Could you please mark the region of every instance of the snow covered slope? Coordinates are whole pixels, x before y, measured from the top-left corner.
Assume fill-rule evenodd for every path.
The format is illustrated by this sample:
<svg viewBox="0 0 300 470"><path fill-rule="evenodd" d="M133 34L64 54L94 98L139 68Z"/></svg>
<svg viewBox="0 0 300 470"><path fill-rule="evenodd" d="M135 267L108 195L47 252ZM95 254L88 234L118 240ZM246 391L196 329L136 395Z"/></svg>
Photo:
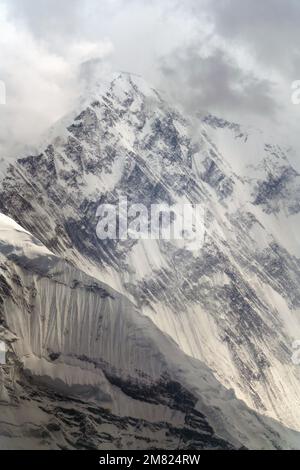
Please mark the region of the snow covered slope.
<svg viewBox="0 0 300 470"><path fill-rule="evenodd" d="M156 326L155 335L162 334L162 338L171 337L182 351L183 371L189 370L188 361L199 360L208 366L222 385L233 390L254 411L275 419L287 427L300 430L299 367L292 363L292 342L300 337L299 307L300 303L300 251L297 230L299 226L299 176L289 163L287 154L274 143L267 143L259 132L209 116L202 122L196 118L185 117L140 78L125 74L117 74L90 91L81 102L77 111L53 128L40 155L24 156L9 166L1 184L0 208L37 237L48 249L80 270L112 287L136 306L134 322L145 322L149 318ZM96 235L96 211L100 202L117 202L120 196L127 196L130 201L149 205L155 203L191 202L201 204L205 210L206 237L204 243L195 253L163 240L137 241L100 241Z"/></svg>
<svg viewBox="0 0 300 470"><path fill-rule="evenodd" d="M183 354L174 342L159 331L149 319L140 315L128 300L111 289L68 264L42 246L40 242L7 217L0 215L0 244L1 320L0 339L6 341L9 350L8 361L10 368L1 369L0 424L0 448L53 448L146 447L161 446L168 448L226 448L246 446L252 448L297 447L299 434L286 429L270 419L263 419L235 398L233 393L220 385L205 365Z"/></svg>

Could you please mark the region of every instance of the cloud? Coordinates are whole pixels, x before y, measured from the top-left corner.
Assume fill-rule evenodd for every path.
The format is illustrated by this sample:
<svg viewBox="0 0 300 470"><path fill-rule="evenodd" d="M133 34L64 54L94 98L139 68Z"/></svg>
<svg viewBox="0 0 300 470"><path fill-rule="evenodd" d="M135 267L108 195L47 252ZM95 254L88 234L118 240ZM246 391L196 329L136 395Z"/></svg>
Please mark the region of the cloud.
<svg viewBox="0 0 300 470"><path fill-rule="evenodd" d="M142 75L155 86L170 92L173 99L180 102L188 112L209 111L240 122L251 121L262 126L274 128L276 135L279 127L292 140L292 123L298 119L298 110L290 104L290 81L300 79L300 54L297 49L300 38L300 0L265 0L261 3L250 0L151 0L53 0L0 0L0 80L6 81L8 105L0 107L0 152L18 149L17 143L29 143L58 118L70 109L81 90L81 84L97 70L105 68L130 71Z"/></svg>
<svg viewBox="0 0 300 470"><path fill-rule="evenodd" d="M278 69L284 74L294 72L294 61L298 54L298 47L300 39L300 31L299 27L300 17L300 2L297 0L266 0L259 2L255 2L252 0L221 0L217 2L207 2L207 8L209 13L214 24L216 34L244 46L261 62L263 66L269 66Z"/></svg>
<svg viewBox="0 0 300 470"><path fill-rule="evenodd" d="M270 81L264 78L260 78L252 72L244 69L225 51L220 48L216 48L207 55L200 54L201 46L196 43L189 46L175 51L161 61L161 71L170 85L172 94L190 112L203 112L207 111L227 114L235 118L244 114L263 115L269 118L276 116L279 106L274 97L274 91L275 85Z"/></svg>
<svg viewBox="0 0 300 470"><path fill-rule="evenodd" d="M31 31L33 35L42 40L47 40L51 38L73 36L77 34L80 35L79 27L82 19L86 14L86 3L79 0L66 0L62 1L58 0L25 0L14 0L6 1L2 1L7 7L8 20L13 21L22 29L26 28Z"/></svg>
<svg viewBox="0 0 300 470"><path fill-rule="evenodd" d="M80 77L80 69L82 62L95 58L104 59L113 53L113 45L109 40L105 39L92 42L85 40L67 42L63 50L60 54L52 49L47 41L37 40L32 31L11 20L5 8L0 6L0 60L1 66L0 77L6 86L6 105L0 106L0 146L1 158L4 153L9 155L19 151L23 145L33 144L40 135L54 122L71 109L76 98L80 93L81 86Z"/></svg>

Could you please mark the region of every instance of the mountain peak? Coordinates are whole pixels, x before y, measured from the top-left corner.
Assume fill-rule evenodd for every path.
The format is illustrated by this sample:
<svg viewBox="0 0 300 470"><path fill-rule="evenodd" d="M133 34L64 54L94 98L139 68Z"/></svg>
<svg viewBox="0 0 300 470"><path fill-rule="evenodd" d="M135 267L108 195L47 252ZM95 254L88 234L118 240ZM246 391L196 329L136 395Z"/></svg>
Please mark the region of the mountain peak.
<svg viewBox="0 0 300 470"><path fill-rule="evenodd" d="M99 78L97 78L85 88L81 100L86 103L91 100L100 98L108 93L112 94L116 98L123 100L127 98L131 94L142 94L147 97L158 98L158 92L140 76L133 73L121 71L117 71L104 74Z"/></svg>

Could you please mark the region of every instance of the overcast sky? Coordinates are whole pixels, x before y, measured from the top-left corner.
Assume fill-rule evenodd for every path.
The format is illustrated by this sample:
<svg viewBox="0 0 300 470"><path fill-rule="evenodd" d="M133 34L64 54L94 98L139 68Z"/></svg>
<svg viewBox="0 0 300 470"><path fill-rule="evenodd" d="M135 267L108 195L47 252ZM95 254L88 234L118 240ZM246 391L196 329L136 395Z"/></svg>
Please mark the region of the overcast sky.
<svg viewBox="0 0 300 470"><path fill-rule="evenodd" d="M300 0L105 0L0 0L0 80L5 82L7 89L7 106L0 105L0 154L19 151L19 144L30 143L51 124L71 109L87 77L86 70L92 70L85 63L97 64L97 70L124 70L142 75L147 81L170 94L170 99L180 103L187 113L212 112L228 119L261 127L286 143L297 146L297 129L300 116L300 107L291 103L291 83L300 78Z"/></svg>

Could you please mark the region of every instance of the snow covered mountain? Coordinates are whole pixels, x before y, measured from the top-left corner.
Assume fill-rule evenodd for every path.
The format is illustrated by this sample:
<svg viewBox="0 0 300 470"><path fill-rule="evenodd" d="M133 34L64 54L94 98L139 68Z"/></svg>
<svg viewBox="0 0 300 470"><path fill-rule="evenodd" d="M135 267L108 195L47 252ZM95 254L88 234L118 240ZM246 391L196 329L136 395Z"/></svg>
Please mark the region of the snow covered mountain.
<svg viewBox="0 0 300 470"><path fill-rule="evenodd" d="M0 446L116 447L213 448L239 447L260 448L299 448L300 415L299 396L300 368L292 363L292 342L300 337L300 250L299 246L300 178L289 163L287 154L274 143L265 142L262 133L210 116L203 119L187 118L140 78L122 73L100 83L81 100L77 110L52 129L39 155L24 156L4 169L0 187L0 211L21 224L22 229L3 215L0 221L1 273L1 321L0 340L4 338L11 346L11 361L16 365L18 378L16 384L2 371L2 400L10 405L0 409ZM96 235L98 204L117 202L122 195L130 201L144 204L186 202L201 204L205 210L205 243L193 251L164 240L99 240Z"/></svg>
<svg viewBox="0 0 300 470"><path fill-rule="evenodd" d="M49 251L38 240L8 217L0 215L0 257L1 317L0 338L8 344L7 367L1 368L0 421L0 448L149 448L240 448L244 446L251 448L296 448L300 435L269 419L263 419L217 382L210 370L202 363L182 353L172 339L165 335L146 317L141 315L125 297L73 267Z"/></svg>

